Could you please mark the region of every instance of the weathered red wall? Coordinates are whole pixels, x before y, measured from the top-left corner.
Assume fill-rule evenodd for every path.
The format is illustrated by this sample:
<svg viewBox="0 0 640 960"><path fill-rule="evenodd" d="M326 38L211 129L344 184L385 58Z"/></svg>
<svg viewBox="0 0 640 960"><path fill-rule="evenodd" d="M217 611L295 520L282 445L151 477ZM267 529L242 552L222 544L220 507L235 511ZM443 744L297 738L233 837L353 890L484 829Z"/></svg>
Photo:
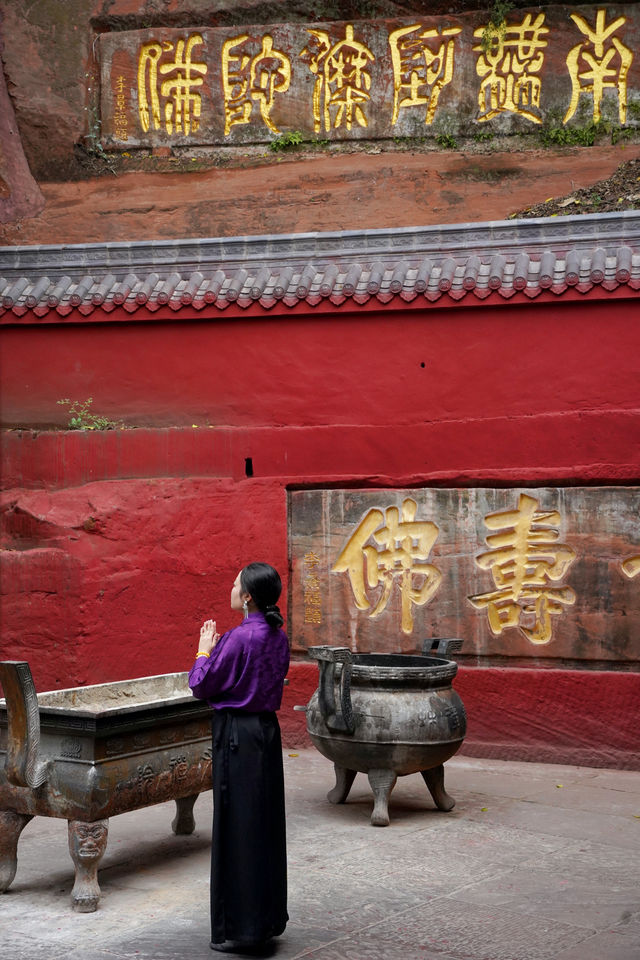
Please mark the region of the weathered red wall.
<svg viewBox="0 0 640 960"><path fill-rule="evenodd" d="M301 485L551 484L555 482L630 482L640 475L640 330L637 301L563 301L515 305L501 302L470 308L252 317L230 311L206 320L181 315L141 322L121 313L107 323L18 324L2 328L2 410L4 423L24 426L60 423L64 412L57 399L94 397L94 412L144 427L100 433L8 431L3 436L2 657L30 660L39 690L189 668L202 618L213 615L223 627L233 625L227 598L238 567L252 558L265 559L287 572L287 487ZM635 704L640 697L639 674L465 667L456 682L469 712L468 752L596 764L640 765ZM315 667L295 665L282 716L289 744L304 741L303 715L289 709L307 700L315 680ZM602 741L614 730L612 750L603 753ZM246 477L245 459L252 459L254 477Z"/></svg>
<svg viewBox="0 0 640 960"><path fill-rule="evenodd" d="M229 310L206 321L167 311L168 320L133 321L124 311L106 323L16 325L3 331L5 355L11 359L3 368L3 423L64 423L64 409L56 406L58 398L94 396L95 411L140 425L281 426L371 425L380 428L441 422L486 422L496 418L562 417L568 414L637 410L637 363L625 353L638 344L638 300L603 301L552 297L545 302L511 304L499 299L481 306L423 310L404 304L402 309L322 312L255 316ZM405 462L392 454L383 466L390 476L407 473ZM511 466L509 452L491 451L496 466Z"/></svg>

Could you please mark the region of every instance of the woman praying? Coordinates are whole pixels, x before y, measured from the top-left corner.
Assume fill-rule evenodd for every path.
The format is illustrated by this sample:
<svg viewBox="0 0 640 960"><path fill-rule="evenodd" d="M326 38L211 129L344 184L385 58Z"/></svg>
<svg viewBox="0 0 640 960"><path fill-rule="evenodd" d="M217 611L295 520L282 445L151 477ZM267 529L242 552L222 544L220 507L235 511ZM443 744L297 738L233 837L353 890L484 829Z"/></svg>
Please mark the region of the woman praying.
<svg viewBox="0 0 640 960"><path fill-rule="evenodd" d="M221 636L216 630L216 621L208 620L202 625L198 653L188 678L194 696L207 701L214 710L212 722L212 767L214 804L211 873L211 949L222 952L253 952L284 931L288 919L284 783L280 729L275 711L279 709L289 661L289 645L278 603L282 588L279 573L267 563L250 563L239 572L231 591L231 609L245 614L241 624Z"/></svg>

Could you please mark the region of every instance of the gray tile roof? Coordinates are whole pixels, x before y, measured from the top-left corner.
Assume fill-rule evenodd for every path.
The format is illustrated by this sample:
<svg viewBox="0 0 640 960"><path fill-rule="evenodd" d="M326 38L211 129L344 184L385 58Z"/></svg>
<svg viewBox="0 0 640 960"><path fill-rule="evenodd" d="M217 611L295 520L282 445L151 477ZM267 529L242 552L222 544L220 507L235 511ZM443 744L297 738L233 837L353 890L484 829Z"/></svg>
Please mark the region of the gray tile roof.
<svg viewBox="0 0 640 960"><path fill-rule="evenodd" d="M609 293L623 286L632 297L640 288L640 211L435 227L231 238L0 248L0 322L14 322L21 317L55 320L77 312L78 318L121 308L132 314L142 310L146 317L164 306L174 311L222 310L233 304L245 309L259 303L265 309L281 304L290 309L303 301L314 308L328 301L336 307L421 299L427 303L482 299L494 292L506 299L516 296L533 300L545 292L560 295L572 289L583 295L595 289Z"/></svg>

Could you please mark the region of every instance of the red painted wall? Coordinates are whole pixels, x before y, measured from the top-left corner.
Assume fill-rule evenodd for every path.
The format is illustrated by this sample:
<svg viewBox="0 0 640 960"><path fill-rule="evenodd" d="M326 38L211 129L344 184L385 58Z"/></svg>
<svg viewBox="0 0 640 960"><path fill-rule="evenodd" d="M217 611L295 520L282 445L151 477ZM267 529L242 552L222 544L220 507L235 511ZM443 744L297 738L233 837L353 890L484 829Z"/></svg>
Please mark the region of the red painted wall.
<svg viewBox="0 0 640 960"><path fill-rule="evenodd" d="M454 309L392 309L374 312L248 316L227 311L208 320L190 319L185 311L167 321L137 322L124 313L123 322L17 325L3 330L4 349L2 417L4 424L64 423L64 409L56 406L57 399L94 397L95 411L138 425L282 426L371 425L378 427L471 420L483 422L495 419L637 409L637 363L624 353L638 345L638 301L554 300L543 303L494 303ZM392 459L386 468L391 476L403 467Z"/></svg>
<svg viewBox="0 0 640 960"><path fill-rule="evenodd" d="M637 481L640 471L640 330L638 301L550 300L529 304L486 301L481 307L345 313L245 316L239 311L194 319L185 312L158 320L111 313L108 322L6 325L2 330L2 422L22 427L63 423L64 410L56 400L94 398L93 411L139 428L100 433L8 431L3 434L2 657L30 660L38 690L189 668L202 618L213 616L225 627L233 624L227 598L238 567L252 559L266 559L287 573L287 488L296 485L385 486ZM602 764L640 766L631 702L640 698L639 674L463 668L457 682L469 714L468 753ZM304 742L303 716L289 709L309 699L316 667L294 666L282 716L289 744ZM601 740L614 728L615 749L603 754ZM246 477L246 458L251 458L254 476Z"/></svg>

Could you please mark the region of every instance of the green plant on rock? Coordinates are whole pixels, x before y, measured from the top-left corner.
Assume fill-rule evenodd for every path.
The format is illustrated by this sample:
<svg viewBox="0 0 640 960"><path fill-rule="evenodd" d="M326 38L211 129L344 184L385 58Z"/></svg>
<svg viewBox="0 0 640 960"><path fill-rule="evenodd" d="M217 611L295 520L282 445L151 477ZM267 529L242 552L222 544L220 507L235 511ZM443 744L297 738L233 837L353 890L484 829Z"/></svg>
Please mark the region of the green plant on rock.
<svg viewBox="0 0 640 960"><path fill-rule="evenodd" d="M541 140L545 146L592 146L597 142L608 138L612 145L632 137L633 131L601 117L597 122L592 119L580 125L568 126L557 123L552 119L547 120L540 133Z"/></svg>
<svg viewBox="0 0 640 960"><path fill-rule="evenodd" d="M633 136L633 130L630 128L625 128L618 126L614 126L611 131L611 141L612 145L616 145L618 142L631 139Z"/></svg>
<svg viewBox="0 0 640 960"><path fill-rule="evenodd" d="M68 429L73 430L107 430L116 429L119 425L117 422L105 417L98 416L92 413L90 409L94 399L90 397L86 400L82 401L65 398L57 401L58 405L68 406L69 419L67 425Z"/></svg>
<svg viewBox="0 0 640 960"><path fill-rule="evenodd" d="M276 152L283 152L295 150L303 141L303 134L299 131L289 131L279 135L272 140L269 145L271 151Z"/></svg>
<svg viewBox="0 0 640 960"><path fill-rule="evenodd" d="M436 135L435 138L436 142L444 149L456 150L458 148L458 144L457 140L453 134L447 132L443 132Z"/></svg>
<svg viewBox="0 0 640 960"><path fill-rule="evenodd" d="M506 16L514 8L514 3L509 0L494 0L489 12L488 21L481 36L481 48L486 53L496 42L499 44L505 36L506 28Z"/></svg>
<svg viewBox="0 0 640 960"><path fill-rule="evenodd" d="M564 145L593 146L600 131L600 124L591 121L583 125L570 127L557 125L552 122L544 125L541 131L541 137L543 144L547 146Z"/></svg>

